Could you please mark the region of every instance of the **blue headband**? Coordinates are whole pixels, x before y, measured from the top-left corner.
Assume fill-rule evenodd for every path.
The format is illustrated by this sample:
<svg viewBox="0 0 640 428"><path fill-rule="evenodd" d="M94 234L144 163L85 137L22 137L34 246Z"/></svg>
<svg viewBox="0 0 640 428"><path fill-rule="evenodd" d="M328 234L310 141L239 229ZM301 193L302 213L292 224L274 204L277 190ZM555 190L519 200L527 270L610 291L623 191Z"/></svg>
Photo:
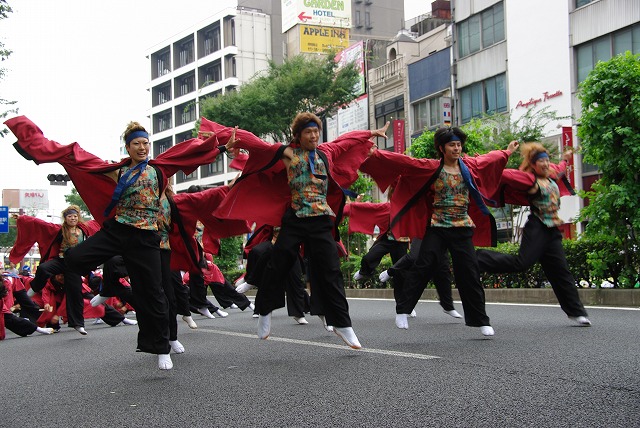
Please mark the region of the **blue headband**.
<svg viewBox="0 0 640 428"><path fill-rule="evenodd" d="M148 139L149 135L146 131L140 130L138 130L133 132L126 137L126 144L129 144L133 139L143 137Z"/></svg>
<svg viewBox="0 0 640 428"><path fill-rule="evenodd" d="M315 127L318 128L318 124L314 121L310 121L305 125L301 128L304 129L311 127Z"/></svg>
<svg viewBox="0 0 640 428"><path fill-rule="evenodd" d="M78 211L77 211L73 209L68 209L70 210L65 210L63 213L63 214L66 218L67 215L74 214L79 214Z"/></svg>
<svg viewBox="0 0 640 428"><path fill-rule="evenodd" d="M449 141L461 141L461 140L458 136L454 134Z"/></svg>
<svg viewBox="0 0 640 428"><path fill-rule="evenodd" d="M540 152L534 156L531 162L534 163L538 161L540 159L547 158L548 160L549 156L548 153L544 152Z"/></svg>

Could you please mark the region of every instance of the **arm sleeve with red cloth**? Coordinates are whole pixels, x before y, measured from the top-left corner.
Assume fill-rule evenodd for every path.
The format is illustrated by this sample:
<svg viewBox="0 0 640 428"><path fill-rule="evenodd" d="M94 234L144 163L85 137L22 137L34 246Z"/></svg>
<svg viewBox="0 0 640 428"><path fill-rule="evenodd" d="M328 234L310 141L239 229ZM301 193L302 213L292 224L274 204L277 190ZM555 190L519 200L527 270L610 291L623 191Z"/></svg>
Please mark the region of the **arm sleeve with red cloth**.
<svg viewBox="0 0 640 428"><path fill-rule="evenodd" d="M343 215L349 217L349 226L348 230L349 234L354 233L361 233L369 235L373 235L377 225L381 233L386 231L389 227L390 206L390 202L379 203L363 202L351 202L346 205Z"/></svg>
<svg viewBox="0 0 640 428"><path fill-rule="evenodd" d="M43 254L51 246L61 229L60 225L38 219L39 218L23 215L18 217L16 222L17 234L15 243L9 254L10 261L16 264L20 262L31 249L36 242ZM49 254L57 254L60 244L56 243Z"/></svg>
<svg viewBox="0 0 640 428"><path fill-rule="evenodd" d="M78 192L85 202L94 218L101 224L105 221L104 210L111 200L116 184L114 179L103 174L119 169L131 162L129 157L117 163L107 162L84 150L76 143L64 145L45 138L41 130L30 120L24 116L20 116L4 122L19 140L13 145L26 159L34 161L36 164L58 162L65 168ZM163 173L162 189L166 186L169 178L179 170L183 170L187 174L193 172L198 166L211 163L220 152L216 136L206 140L192 139L171 147L156 158L149 161L150 165L156 165Z"/></svg>

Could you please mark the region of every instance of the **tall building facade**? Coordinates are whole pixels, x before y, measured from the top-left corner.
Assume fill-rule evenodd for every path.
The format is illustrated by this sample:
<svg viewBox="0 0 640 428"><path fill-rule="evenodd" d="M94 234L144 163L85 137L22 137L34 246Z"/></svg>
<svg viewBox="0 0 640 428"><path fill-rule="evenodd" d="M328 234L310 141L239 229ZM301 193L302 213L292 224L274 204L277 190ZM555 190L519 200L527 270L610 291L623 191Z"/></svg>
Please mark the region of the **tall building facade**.
<svg viewBox="0 0 640 428"><path fill-rule="evenodd" d="M148 86L151 102L149 113L151 119L153 154L155 156L172 146L192 137L194 126L199 117L199 103L205 98L221 95L236 89L260 71L267 70L269 61L281 64L287 57L299 54L317 55L333 48L348 47L351 43L366 40L371 49L383 51L386 41L395 34L402 25L404 10L402 2L383 2L379 0L338 0L329 2L313 0L238 0L236 8L226 9L152 47L147 53L150 65L150 81ZM225 184L236 176L237 171L229 171L227 158L222 156L213 164L203 166L188 176L180 172L175 176L175 191L185 191L191 184L208 185ZM370 63L384 62L384 58L369 55Z"/></svg>

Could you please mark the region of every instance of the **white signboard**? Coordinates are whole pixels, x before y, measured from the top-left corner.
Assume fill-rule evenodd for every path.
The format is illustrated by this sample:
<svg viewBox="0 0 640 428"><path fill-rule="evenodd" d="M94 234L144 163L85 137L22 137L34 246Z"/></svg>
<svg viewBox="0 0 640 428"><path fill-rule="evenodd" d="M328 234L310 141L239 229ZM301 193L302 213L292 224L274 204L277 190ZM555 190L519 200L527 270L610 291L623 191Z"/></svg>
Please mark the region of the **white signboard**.
<svg viewBox="0 0 640 428"><path fill-rule="evenodd" d="M19 206L22 208L28 208L40 210L45 210L49 208L48 190L38 189L21 189L19 196Z"/></svg>
<svg viewBox="0 0 640 428"><path fill-rule="evenodd" d="M329 27L351 28L351 0L281 0L282 12L282 33L299 24L315 25Z"/></svg>
<svg viewBox="0 0 640 428"><path fill-rule="evenodd" d="M327 130L327 141L333 141L339 136L347 132L359 130L365 130L369 129L368 114L368 95L364 94L352 102L345 108L339 110L337 115L331 118L327 118L326 124Z"/></svg>

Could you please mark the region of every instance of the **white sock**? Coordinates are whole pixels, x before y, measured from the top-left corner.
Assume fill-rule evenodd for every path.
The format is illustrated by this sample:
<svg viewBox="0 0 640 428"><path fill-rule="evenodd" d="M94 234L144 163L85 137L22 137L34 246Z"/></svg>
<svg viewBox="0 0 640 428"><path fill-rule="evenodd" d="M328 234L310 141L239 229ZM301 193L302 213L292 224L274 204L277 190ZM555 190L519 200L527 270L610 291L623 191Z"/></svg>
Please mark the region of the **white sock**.
<svg viewBox="0 0 640 428"><path fill-rule="evenodd" d="M37 327L36 330L39 333L49 335L55 332L54 331L52 328L45 328Z"/></svg>
<svg viewBox="0 0 640 428"><path fill-rule="evenodd" d="M171 341L169 342L172 349L176 354L184 353L185 351L185 349L183 345L177 340L173 341Z"/></svg>
<svg viewBox="0 0 640 428"><path fill-rule="evenodd" d="M182 319L188 324L189 328L193 329L197 329L198 327L194 320L193 320L192 316L188 315L190 316L182 316Z"/></svg>
<svg viewBox="0 0 640 428"><path fill-rule="evenodd" d="M133 320L126 318L124 318L122 322L123 324L128 325L136 325L139 323L135 320Z"/></svg>
<svg viewBox="0 0 640 428"><path fill-rule="evenodd" d="M158 368L161 370L169 370L173 368L173 364L172 362L169 354L158 354Z"/></svg>

